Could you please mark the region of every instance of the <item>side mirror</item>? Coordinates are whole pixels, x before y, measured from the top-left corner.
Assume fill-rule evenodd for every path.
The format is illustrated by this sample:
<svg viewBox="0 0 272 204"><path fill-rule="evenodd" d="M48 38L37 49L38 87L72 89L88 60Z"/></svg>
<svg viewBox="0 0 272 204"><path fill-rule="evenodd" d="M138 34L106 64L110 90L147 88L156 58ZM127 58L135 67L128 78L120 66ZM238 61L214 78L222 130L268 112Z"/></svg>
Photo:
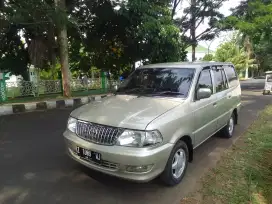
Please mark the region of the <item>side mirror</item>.
<svg viewBox="0 0 272 204"><path fill-rule="evenodd" d="M197 91L196 95L196 99L198 100L208 98L212 95L212 92L210 88L199 88Z"/></svg>

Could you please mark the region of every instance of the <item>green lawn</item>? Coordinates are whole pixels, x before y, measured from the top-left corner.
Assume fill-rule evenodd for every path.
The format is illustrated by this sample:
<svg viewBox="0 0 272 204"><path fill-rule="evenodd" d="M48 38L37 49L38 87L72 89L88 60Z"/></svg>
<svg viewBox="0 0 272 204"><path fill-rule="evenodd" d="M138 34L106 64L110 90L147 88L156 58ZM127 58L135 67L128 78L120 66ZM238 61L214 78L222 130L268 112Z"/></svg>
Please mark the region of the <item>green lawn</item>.
<svg viewBox="0 0 272 204"><path fill-rule="evenodd" d="M261 113L258 119L240 139L236 143L231 149L227 151L217 165L217 167L213 169L206 175L204 177L201 182L201 190L182 200L181 203L188 204L245 204L272 204L272 105L270 105Z"/></svg>

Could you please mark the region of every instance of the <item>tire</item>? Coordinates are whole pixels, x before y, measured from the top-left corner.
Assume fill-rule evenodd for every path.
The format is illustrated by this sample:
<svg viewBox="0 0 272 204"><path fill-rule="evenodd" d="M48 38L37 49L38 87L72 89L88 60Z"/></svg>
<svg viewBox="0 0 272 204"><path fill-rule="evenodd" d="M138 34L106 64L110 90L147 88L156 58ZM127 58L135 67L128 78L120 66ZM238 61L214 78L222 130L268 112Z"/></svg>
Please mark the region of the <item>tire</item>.
<svg viewBox="0 0 272 204"><path fill-rule="evenodd" d="M223 136L223 137L228 138L232 138L234 132L235 126L235 116L233 112L229 120L227 125L223 128L221 132Z"/></svg>
<svg viewBox="0 0 272 204"><path fill-rule="evenodd" d="M178 141L172 150L168 160L164 171L161 175L161 179L165 185L170 186L174 186L180 183L182 180L186 172L188 164L189 157L189 153L188 148L185 142L181 141ZM177 171L173 169L173 164L176 163L176 168L180 168L180 171L177 172ZM183 163L178 163L177 161L181 162ZM179 159L181 160L176 160Z"/></svg>

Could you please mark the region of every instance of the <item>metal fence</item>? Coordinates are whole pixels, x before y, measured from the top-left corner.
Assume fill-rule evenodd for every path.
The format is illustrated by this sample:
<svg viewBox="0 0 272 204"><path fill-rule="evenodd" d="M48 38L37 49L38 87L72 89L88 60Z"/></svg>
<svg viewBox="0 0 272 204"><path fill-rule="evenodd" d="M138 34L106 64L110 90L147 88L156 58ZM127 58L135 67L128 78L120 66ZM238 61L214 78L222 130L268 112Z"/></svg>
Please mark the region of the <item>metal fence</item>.
<svg viewBox="0 0 272 204"><path fill-rule="evenodd" d="M28 96L32 96L36 97L40 95L49 94L54 94L61 93L62 89L60 80L41 80L38 82L23 81L13 82L6 82L7 96L7 97L12 98ZM73 79L70 84L72 93L73 92L89 90L94 90L101 89L101 80L99 79L89 79L85 80L77 79ZM107 80L106 85L107 90L111 90L115 87L118 86L119 82L112 80Z"/></svg>

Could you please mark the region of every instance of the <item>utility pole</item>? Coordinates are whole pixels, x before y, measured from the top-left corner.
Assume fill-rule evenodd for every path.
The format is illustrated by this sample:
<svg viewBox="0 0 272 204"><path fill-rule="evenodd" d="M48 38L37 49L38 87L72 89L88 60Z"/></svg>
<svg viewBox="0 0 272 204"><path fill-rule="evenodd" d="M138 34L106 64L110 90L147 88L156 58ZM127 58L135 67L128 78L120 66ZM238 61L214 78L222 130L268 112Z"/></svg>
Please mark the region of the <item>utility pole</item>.
<svg viewBox="0 0 272 204"><path fill-rule="evenodd" d="M65 23L61 25L57 25L57 35L60 53L60 61L61 67L62 79L63 93L64 97L70 97L71 95L70 85L69 76L69 66L68 47L67 28L66 24ZM57 11L65 11L66 9L65 0L54 0Z"/></svg>

